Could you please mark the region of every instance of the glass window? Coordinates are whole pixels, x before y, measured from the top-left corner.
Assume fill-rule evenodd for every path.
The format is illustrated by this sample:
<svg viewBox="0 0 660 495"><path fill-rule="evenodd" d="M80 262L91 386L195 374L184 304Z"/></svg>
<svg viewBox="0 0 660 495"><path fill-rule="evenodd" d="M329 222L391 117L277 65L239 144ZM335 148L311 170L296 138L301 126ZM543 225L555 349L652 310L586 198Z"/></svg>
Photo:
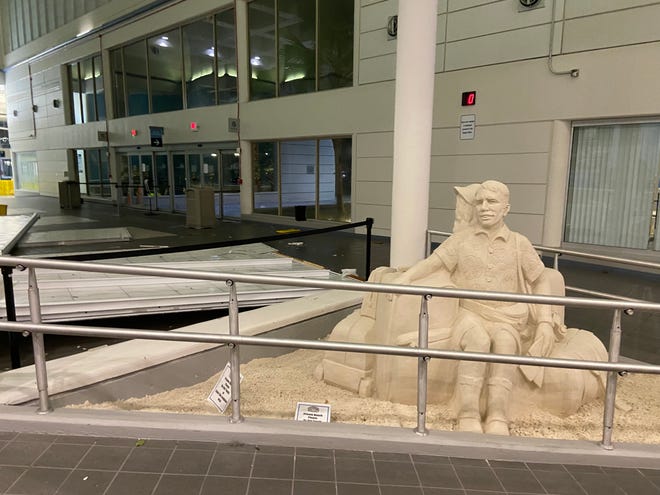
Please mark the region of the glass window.
<svg viewBox="0 0 660 495"><path fill-rule="evenodd" d="M148 39L149 77L152 107L154 113L179 110L183 109L181 43L179 28L167 32Z"/></svg>
<svg viewBox="0 0 660 495"><path fill-rule="evenodd" d="M71 92L71 102L72 120L74 124L80 124L84 122L82 110L81 95L81 85L79 69L79 65L76 61L68 66L70 90Z"/></svg>
<svg viewBox="0 0 660 495"><path fill-rule="evenodd" d="M231 103L237 101L237 68L235 23L234 10L232 9L221 12L216 15L216 38L218 73L218 103Z"/></svg>
<svg viewBox="0 0 660 495"><path fill-rule="evenodd" d="M277 146L275 142L261 142L252 144L253 168L254 211L258 213L265 213L277 215L279 212L279 190L278 167Z"/></svg>
<svg viewBox="0 0 660 495"><path fill-rule="evenodd" d="M276 54L275 25L275 0L256 0L248 4L248 15L250 71L250 94L252 100L275 97L277 80L277 58Z"/></svg>
<svg viewBox="0 0 660 495"><path fill-rule="evenodd" d="M277 0L256 0L248 4L248 31L250 46L250 87L252 100L351 86L353 82L354 0ZM277 73L277 82L273 79Z"/></svg>
<svg viewBox="0 0 660 495"><path fill-rule="evenodd" d="M15 172L16 188L18 189L39 192L39 179L37 161L37 157L35 152L24 152L15 154Z"/></svg>
<svg viewBox="0 0 660 495"><path fill-rule="evenodd" d="M352 141L350 137L340 137L314 140L253 143L253 199L255 212L296 217L315 218L340 222L351 222L351 212Z"/></svg>
<svg viewBox="0 0 660 495"><path fill-rule="evenodd" d="M351 202L352 138L334 138L332 139L323 139L319 141L319 219L335 221L351 222Z"/></svg>
<svg viewBox="0 0 660 495"><path fill-rule="evenodd" d="M110 52L111 65L112 69L112 82L113 102L114 118L121 118L126 116L124 83L124 75L122 53L122 49L117 49Z"/></svg>
<svg viewBox="0 0 660 495"><path fill-rule="evenodd" d="M351 86L353 82L353 48L354 26L354 0L318 0L319 18L318 43L318 89L321 90Z"/></svg>
<svg viewBox="0 0 660 495"><path fill-rule="evenodd" d="M82 102L83 120L85 122L92 122L97 120L96 106L94 84L94 70L92 57L80 62L80 82Z"/></svg>
<svg viewBox="0 0 660 495"><path fill-rule="evenodd" d="M317 153L315 140L308 141L286 141L280 143L281 196L281 216L296 216L295 207L305 207L307 218L315 218L316 190Z"/></svg>
<svg viewBox="0 0 660 495"><path fill-rule="evenodd" d="M123 48L123 56L126 92L126 97L129 116L146 114L149 113L149 104L147 80L147 60L145 40L141 40Z"/></svg>
<svg viewBox="0 0 660 495"><path fill-rule="evenodd" d="M316 15L315 2L294 0L279 0L278 5L279 62L279 73L280 95L285 95L311 92L315 91L316 67L315 57L316 49L315 33L316 29Z"/></svg>
<svg viewBox="0 0 660 495"><path fill-rule="evenodd" d="M68 65L69 82L71 94L71 107L72 123L77 124L105 119L105 103L104 96L101 57L99 55Z"/></svg>
<svg viewBox="0 0 660 495"><path fill-rule="evenodd" d="M658 178L660 174L660 123L646 124L624 124L578 127L574 128L564 240L568 242L637 249L659 248L659 244L654 235L655 222L654 207L658 197Z"/></svg>
<svg viewBox="0 0 660 495"><path fill-rule="evenodd" d="M187 108L193 108L214 105L216 101L215 92L215 65L214 60L216 48L212 41L214 32L212 18L206 18L187 25L182 28L183 48L187 104Z"/></svg>
<svg viewBox="0 0 660 495"><path fill-rule="evenodd" d="M106 112L105 97L103 77L102 60L100 55L93 58L94 74L94 81L96 100L96 108L98 120L104 120L106 117Z"/></svg>

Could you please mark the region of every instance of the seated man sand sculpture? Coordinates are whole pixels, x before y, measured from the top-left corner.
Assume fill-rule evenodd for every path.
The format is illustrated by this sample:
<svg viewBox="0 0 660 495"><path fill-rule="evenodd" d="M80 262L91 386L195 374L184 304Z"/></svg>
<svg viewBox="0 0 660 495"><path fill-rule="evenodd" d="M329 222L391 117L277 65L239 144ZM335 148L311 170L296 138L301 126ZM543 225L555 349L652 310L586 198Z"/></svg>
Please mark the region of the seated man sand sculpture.
<svg viewBox="0 0 660 495"><path fill-rule="evenodd" d="M509 230L504 221L509 209L509 190L504 184L493 180L456 189L458 196L454 233L427 258L401 273L391 269L378 269L370 280L401 284L448 286L471 290L563 295L563 280L559 272L545 267L527 238ZM574 412L580 405L602 394L602 374L572 370L563 370L470 361L450 362L433 359L429 374L429 385L448 389L434 394L440 401L452 395L457 411L457 430L509 435L509 405L512 400L512 390L532 392L540 390L540 402L561 413ZM567 330L563 323L563 308L497 301L461 299L441 308L440 312L452 312L451 316L434 320L430 307L429 347L502 354L517 354L603 360L607 358L606 350L592 333L575 329ZM410 402L410 395L396 390L414 373L411 360L405 365L386 357L356 359L340 353L328 353L316 372L317 377L366 395L374 392L382 399ZM412 313L404 317L402 299L415 296L375 296L370 294L364 298L362 308L335 327L330 339L413 346L417 341L417 320Z"/></svg>

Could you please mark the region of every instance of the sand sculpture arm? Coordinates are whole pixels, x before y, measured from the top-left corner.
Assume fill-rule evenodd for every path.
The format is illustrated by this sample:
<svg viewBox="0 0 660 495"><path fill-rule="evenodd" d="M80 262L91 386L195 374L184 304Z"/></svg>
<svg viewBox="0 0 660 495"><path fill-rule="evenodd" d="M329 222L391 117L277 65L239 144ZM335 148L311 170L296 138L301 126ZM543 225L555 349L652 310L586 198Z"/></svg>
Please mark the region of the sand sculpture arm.
<svg viewBox="0 0 660 495"><path fill-rule="evenodd" d="M403 273L395 282L402 285L412 285L415 281L426 277L434 273L442 271L448 272L440 256L435 254L435 253L425 259L418 262Z"/></svg>

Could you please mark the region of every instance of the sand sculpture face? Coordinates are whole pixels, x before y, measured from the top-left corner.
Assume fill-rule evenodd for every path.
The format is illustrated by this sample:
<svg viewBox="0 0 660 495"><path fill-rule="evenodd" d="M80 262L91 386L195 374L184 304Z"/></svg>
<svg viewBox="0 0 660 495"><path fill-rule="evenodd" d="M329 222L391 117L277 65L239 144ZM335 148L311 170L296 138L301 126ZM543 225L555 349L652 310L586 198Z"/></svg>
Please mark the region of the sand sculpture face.
<svg viewBox="0 0 660 495"><path fill-rule="evenodd" d="M369 281L447 287L558 295L564 295L563 279L559 272L545 267L527 238L508 229L503 221L510 209L508 188L497 180L456 188L457 198L454 234L444 242L426 259L405 270L379 268L373 272ZM603 373L464 361L432 360L428 371L429 400L435 402L451 402L456 412L456 428L463 431L509 434L512 405L522 403L522 399L531 400L558 414L571 414L583 404L603 394ZM601 342L590 332L566 328L563 323L563 308L515 303L434 298L429 307L429 348L450 349L477 352L606 360L607 354ZM318 378L359 393L397 402L415 403L417 359L328 352L315 372ZM330 340L416 346L419 297L368 294L364 299L362 307L337 325L330 336Z"/></svg>

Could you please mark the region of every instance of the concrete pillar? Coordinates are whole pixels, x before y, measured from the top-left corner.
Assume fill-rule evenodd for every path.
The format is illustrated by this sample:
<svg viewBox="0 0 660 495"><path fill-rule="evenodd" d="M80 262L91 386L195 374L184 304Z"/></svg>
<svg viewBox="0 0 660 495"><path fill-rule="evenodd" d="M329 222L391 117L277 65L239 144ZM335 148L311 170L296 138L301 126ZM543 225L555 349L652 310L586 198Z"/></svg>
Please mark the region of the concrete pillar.
<svg viewBox="0 0 660 495"><path fill-rule="evenodd" d="M409 266L424 257L428 218L430 163L434 90L437 12L437 0L399 1L396 64L396 83L394 125L391 242L390 263L392 267Z"/></svg>
<svg viewBox="0 0 660 495"><path fill-rule="evenodd" d="M236 13L236 27L237 39L244 41L238 43L237 51L238 95L238 102L236 108L236 115L240 122L241 113L240 110L242 104L249 101L249 92L250 72L248 49L248 15L247 2L243 1L235 1ZM252 165L251 146L251 142L240 139L240 130L237 136L241 154L240 159L240 175L242 182L240 189L240 208L241 214L249 214L253 213Z"/></svg>
<svg viewBox="0 0 660 495"><path fill-rule="evenodd" d="M553 121L552 138L548 167L545 209L542 244L551 247L560 247L563 233L563 223L566 207L566 195L569 172L569 155L571 136L571 126L568 121Z"/></svg>

